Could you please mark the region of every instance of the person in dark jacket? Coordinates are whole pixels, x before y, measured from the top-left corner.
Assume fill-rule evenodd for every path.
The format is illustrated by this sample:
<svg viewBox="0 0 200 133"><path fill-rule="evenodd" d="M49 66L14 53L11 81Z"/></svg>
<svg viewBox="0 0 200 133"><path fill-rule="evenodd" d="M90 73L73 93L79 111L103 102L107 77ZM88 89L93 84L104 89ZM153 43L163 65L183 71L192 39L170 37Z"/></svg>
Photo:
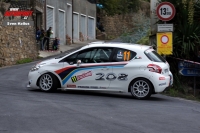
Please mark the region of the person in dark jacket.
<svg viewBox="0 0 200 133"><path fill-rule="evenodd" d="M36 32L36 42L38 43L40 40L41 31L40 31L39 27L37 27Z"/></svg>
<svg viewBox="0 0 200 133"><path fill-rule="evenodd" d="M50 28L47 30L45 35L46 35L44 39L44 45L46 42L47 50L49 50L49 45L51 34L53 34L52 27L48 27Z"/></svg>
<svg viewBox="0 0 200 133"><path fill-rule="evenodd" d="M58 47L59 43L60 43L58 38L56 37L54 41L53 42L53 50L58 50Z"/></svg>
<svg viewBox="0 0 200 133"><path fill-rule="evenodd" d="M44 47L44 41L45 33L43 29L41 30L40 41L40 50L45 50Z"/></svg>

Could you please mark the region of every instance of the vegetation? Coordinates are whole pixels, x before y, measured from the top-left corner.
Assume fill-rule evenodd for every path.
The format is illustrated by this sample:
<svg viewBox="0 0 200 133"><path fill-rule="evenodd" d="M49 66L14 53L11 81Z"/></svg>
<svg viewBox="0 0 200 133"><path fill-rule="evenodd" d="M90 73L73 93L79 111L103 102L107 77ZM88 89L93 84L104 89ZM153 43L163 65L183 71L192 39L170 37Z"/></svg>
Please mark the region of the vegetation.
<svg viewBox="0 0 200 133"><path fill-rule="evenodd" d="M175 0L177 1L172 0L166 0L175 6L176 10L176 14L174 18L174 19L167 23L173 23L175 28L174 34L173 47L173 56L181 58L193 60L196 56L197 54L197 50L200 44L200 26L199 22L200 14L200 1L198 0ZM160 0L160 2L162 2L167 1L165 0Z"/></svg>
<svg viewBox="0 0 200 133"><path fill-rule="evenodd" d="M175 29L173 33L173 55L169 56L166 57L166 58L170 65L170 68L174 76L174 87L165 94L167 94L173 96L177 96L189 99L195 100L199 98L198 95L194 96L193 87L193 80L190 80L194 77L187 77L181 76L179 75L178 64L179 60L172 58L172 57L196 61L198 54L198 53L200 46L200 0L161 0L158 2L166 2L166 1L171 3L175 6L176 10L176 14L175 17L170 21L166 23L173 23L175 28L173 29ZM121 38L124 42L135 42L143 44L148 44L148 40L149 24L147 20L150 18L146 17L146 19L143 14L138 14L138 17L142 19L142 21L137 19L133 19L133 22L135 25L133 32L131 33L125 31ZM200 87L199 83L196 88ZM161 21L157 22L160 23L164 23Z"/></svg>
<svg viewBox="0 0 200 133"><path fill-rule="evenodd" d="M16 63L16 64L20 64L29 63L33 61L32 59L28 58L23 58L25 59L18 60Z"/></svg>
<svg viewBox="0 0 200 133"><path fill-rule="evenodd" d="M121 38L122 42L135 43L143 44L147 44L148 45L149 40L150 24L150 18L146 16L144 12L140 10L141 11L139 11L135 14L134 14L132 18L134 27L133 27L132 31L134 32L127 32L126 28L124 31L124 32L120 38Z"/></svg>
<svg viewBox="0 0 200 133"><path fill-rule="evenodd" d="M191 77L187 77L181 76L179 74L178 68L178 64L179 60L171 58L172 57L196 61L198 54L200 43L200 14L200 1L198 0L175 0L177 1L171 0L166 0L174 5L176 9L176 13L175 18L170 21L166 23L173 23L175 28L173 29L175 29L173 33L173 55L171 56L167 56L167 60L171 66L171 70L174 76L174 83L173 92L180 92L184 95L187 96L192 93L189 90L189 89L192 83L191 81ZM162 2L167 1L165 0L160 0L160 2ZM164 23L160 21L159 23ZM169 94L172 92L171 90Z"/></svg>
<svg viewBox="0 0 200 133"><path fill-rule="evenodd" d="M99 3L103 5L103 8L102 9L98 9L97 13L98 12L104 11L106 14L111 16L117 14L122 14L126 13L133 12L137 11L139 8L140 0L99 0Z"/></svg>

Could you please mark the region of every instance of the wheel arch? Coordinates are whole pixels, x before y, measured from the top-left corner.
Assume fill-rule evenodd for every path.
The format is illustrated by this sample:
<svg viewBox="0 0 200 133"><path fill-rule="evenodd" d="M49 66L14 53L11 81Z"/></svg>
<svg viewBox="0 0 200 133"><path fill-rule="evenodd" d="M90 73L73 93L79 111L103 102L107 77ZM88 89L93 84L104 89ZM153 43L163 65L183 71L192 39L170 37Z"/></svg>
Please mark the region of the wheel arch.
<svg viewBox="0 0 200 133"><path fill-rule="evenodd" d="M56 78L58 83L58 86L56 87L61 88L61 82L57 74L56 74L52 72L48 72L50 71L46 72L45 72L41 74L39 78L38 78L36 83L38 87L39 85L39 81L42 75L45 74L49 73L53 74Z"/></svg>
<svg viewBox="0 0 200 133"><path fill-rule="evenodd" d="M131 85L135 80L140 79L145 79L149 81L149 84L150 82L153 88L152 93L153 94L155 94L155 90L154 86L151 81L147 78L143 77L139 77L132 79L132 80L129 84L128 88L128 92L131 92Z"/></svg>

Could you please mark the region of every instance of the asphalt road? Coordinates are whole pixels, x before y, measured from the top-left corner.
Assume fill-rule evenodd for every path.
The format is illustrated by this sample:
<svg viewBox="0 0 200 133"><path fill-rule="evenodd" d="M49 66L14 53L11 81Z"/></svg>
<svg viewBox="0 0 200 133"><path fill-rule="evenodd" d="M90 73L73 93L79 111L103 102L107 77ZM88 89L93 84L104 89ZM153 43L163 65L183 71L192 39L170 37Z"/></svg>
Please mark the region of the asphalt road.
<svg viewBox="0 0 200 133"><path fill-rule="evenodd" d="M200 103L198 102L190 101L177 98L173 98L161 95L154 95L148 100L137 100L132 98L130 94L122 93L104 93L80 91L59 91L55 93L47 93L36 90L27 89L26 86L28 82L27 77L28 72L33 64L37 63L35 62L27 64L19 65L0 69L0 133L200 133Z"/></svg>

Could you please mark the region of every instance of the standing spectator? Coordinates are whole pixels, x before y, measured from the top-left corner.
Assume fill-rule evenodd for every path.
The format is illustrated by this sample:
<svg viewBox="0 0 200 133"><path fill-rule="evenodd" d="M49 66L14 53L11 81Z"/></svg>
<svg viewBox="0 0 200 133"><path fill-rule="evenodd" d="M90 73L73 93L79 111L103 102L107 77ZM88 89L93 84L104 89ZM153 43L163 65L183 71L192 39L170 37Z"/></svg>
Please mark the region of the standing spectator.
<svg viewBox="0 0 200 133"><path fill-rule="evenodd" d="M37 27L36 32L36 42L38 43L40 40L41 31L40 31L39 27Z"/></svg>
<svg viewBox="0 0 200 133"><path fill-rule="evenodd" d="M53 35L52 28L53 27L48 27L50 28L46 31L46 35L44 39L44 45L46 42L47 49L49 52L49 47L50 37L52 33Z"/></svg>
<svg viewBox="0 0 200 133"><path fill-rule="evenodd" d="M41 30L40 41L40 50L45 50L44 47L44 41L45 33L43 29Z"/></svg>
<svg viewBox="0 0 200 133"><path fill-rule="evenodd" d="M101 22L100 23L98 28L101 32L105 32L104 28Z"/></svg>
<svg viewBox="0 0 200 133"><path fill-rule="evenodd" d="M60 43L58 38L56 36L55 39L53 42L53 50L58 50L58 47L59 43Z"/></svg>

